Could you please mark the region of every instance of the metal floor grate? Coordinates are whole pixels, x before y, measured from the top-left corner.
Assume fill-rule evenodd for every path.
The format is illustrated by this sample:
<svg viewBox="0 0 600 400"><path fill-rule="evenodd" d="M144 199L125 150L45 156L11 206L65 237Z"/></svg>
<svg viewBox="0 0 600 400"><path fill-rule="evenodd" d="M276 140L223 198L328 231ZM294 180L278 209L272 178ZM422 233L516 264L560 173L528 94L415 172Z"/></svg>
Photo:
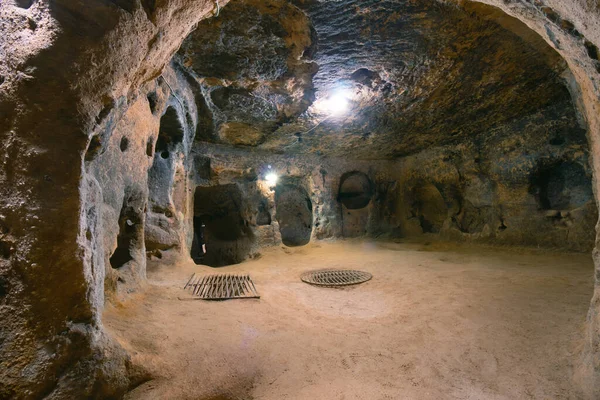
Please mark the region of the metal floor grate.
<svg viewBox="0 0 600 400"><path fill-rule="evenodd" d="M373 277L370 273L356 270L346 270L325 269L321 270L311 271L302 274L301 277L302 281L310 284L324 286L342 286L358 284L369 280Z"/></svg>
<svg viewBox="0 0 600 400"><path fill-rule="evenodd" d="M249 275L232 275L226 274L198 276L194 273L184 287L184 289L190 289L193 295L201 299L210 300L220 300L242 298L260 298L255 286Z"/></svg>

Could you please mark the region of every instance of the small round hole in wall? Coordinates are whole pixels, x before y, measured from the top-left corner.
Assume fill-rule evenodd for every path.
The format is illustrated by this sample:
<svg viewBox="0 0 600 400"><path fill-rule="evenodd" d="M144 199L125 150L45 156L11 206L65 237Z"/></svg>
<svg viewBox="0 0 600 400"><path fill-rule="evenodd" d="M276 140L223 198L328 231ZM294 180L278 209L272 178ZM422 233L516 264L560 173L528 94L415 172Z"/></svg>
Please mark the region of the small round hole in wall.
<svg viewBox="0 0 600 400"><path fill-rule="evenodd" d="M170 154L168 151L164 151L162 152L161 153L161 158L165 159L169 158Z"/></svg>
<svg viewBox="0 0 600 400"><path fill-rule="evenodd" d="M129 140L125 137L122 137L120 143L120 149L123 153L124 152L128 149L129 144Z"/></svg>

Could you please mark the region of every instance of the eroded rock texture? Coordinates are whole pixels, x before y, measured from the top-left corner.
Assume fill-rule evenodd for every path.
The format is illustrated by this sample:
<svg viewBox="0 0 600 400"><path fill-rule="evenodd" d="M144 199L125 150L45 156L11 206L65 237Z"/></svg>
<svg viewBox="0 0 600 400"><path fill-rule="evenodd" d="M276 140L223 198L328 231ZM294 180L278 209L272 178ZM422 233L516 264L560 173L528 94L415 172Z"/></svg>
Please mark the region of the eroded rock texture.
<svg viewBox="0 0 600 400"><path fill-rule="evenodd" d="M409 2L298 2L299 9L283 1L259 5L247 1L227 7L218 20L207 20L185 40L176 60L200 89L196 91L205 122L195 136L200 153L206 141L279 153L376 160L394 160L393 188L386 198L389 219L380 219L381 226L371 231L405 238L429 233L460 240L481 240L520 245L536 245L584 251L592 249L595 235L590 222L598 218L592 195L586 129L573 76L562 57L528 27L494 8L468 3L459 8L431 1ZM361 207L346 204L336 219L336 235L357 236L368 234L365 223L380 212L367 202ZM340 93L348 103L347 111L336 116L325 105ZM368 182L364 189L339 193L334 209L362 190L374 196ZM579 192L577 201L551 201L547 199L561 192ZM429 208L424 187L436 188L435 204ZM423 208L437 209L433 222L423 215ZM577 175L580 182L573 188L567 175ZM256 32L250 40L247 31Z"/></svg>
<svg viewBox="0 0 600 400"><path fill-rule="evenodd" d="M309 19L301 10L285 1L270 0L266 1L240 1L226 7L217 19L201 23L198 27L184 42L179 53L181 61L197 79L209 114L203 132L199 132L198 137L204 140L237 145L255 146L263 142L267 136L283 123L303 113L311 105L313 98L312 76L318 67L310 58L315 38Z"/></svg>
<svg viewBox="0 0 600 400"><path fill-rule="evenodd" d="M106 284L109 294L119 278L129 282L144 278L143 226L148 189L146 179L152 160L146 152L149 135L157 135L158 117L153 118L145 96L147 83L151 86L195 23L213 10L214 3L206 1L179 1L142 6L139 2L81 2L40 0L29 3L8 1L0 2L0 82L0 132L1 142L0 205L3 255L0 268L2 294L0 309L0 398L119 398L129 387L144 378L129 362L128 355L105 334L100 319ZM162 87L157 101L165 101Z"/></svg>
<svg viewBox="0 0 600 400"><path fill-rule="evenodd" d="M397 204L396 215L402 235L409 236L423 232L440 233L447 237L462 240L491 240L496 243L564 248L579 251L589 251L593 246L595 238L594 226L597 215L591 184L591 171L587 154L587 144L576 127L565 127L556 122L547 125L546 113L540 113L498 128L501 133L495 137L482 137L470 143L434 148L402 160L402 169L406 171L398 183L401 188ZM440 209L440 199L445 206L433 217L424 216L421 208Z"/></svg>
<svg viewBox="0 0 600 400"><path fill-rule="evenodd" d="M204 22L184 43L180 52L186 65L200 78L213 116L212 139L218 142L260 147L276 151L309 152L339 156L350 150L355 158L377 159L395 157L417 152L429 147L468 140L475 135L488 134L495 127L555 104L567 110L572 108L571 98L560 76L566 67L565 62L536 35L506 16L502 23L516 27L514 34L493 20L496 14L473 17L477 8L458 9L431 1L409 2L309 2L301 6L309 18L284 2L258 6L251 2L239 2L225 9L219 20ZM350 103L350 113L332 118L321 106L336 90L344 93ZM310 102L313 89L316 93L316 102ZM248 31L256 33L248 40Z"/></svg>
<svg viewBox="0 0 600 400"><path fill-rule="evenodd" d="M597 4L584 0L486 1L384 1L240 0L221 7L218 18L213 1L12 1L0 2L0 319L0 398L116 398L147 377L104 332L100 317L104 303L136 291L145 281L147 256L161 258L166 265L178 256L199 259L196 232L204 222L208 250L201 262L217 267L257 256L264 246L295 246L326 238L368 236L440 238L588 251L593 247L597 210L592 182L599 176L600 14ZM599 298L597 293L590 309L587 344L580 370L581 383L591 399L600 396ZM273 171L281 178L272 186L264 178ZM347 108L336 115L333 103L342 99Z"/></svg>
<svg viewBox="0 0 600 400"><path fill-rule="evenodd" d="M399 178L397 162L387 160L371 161L361 161L332 158L325 159L315 156L277 155L267 152L232 148L220 145L205 144L194 149L194 160L210 160L210 173L205 174L209 179L195 178L192 183L197 185L195 202L203 202L202 195L207 196L211 191L236 190L236 203L241 205L239 214L241 218L240 226L245 226L252 234L236 240L239 246L249 237L251 246L247 248L246 257L258 256L262 247L282 244L291 247L303 245L312 240L348 236L379 235L391 232L393 228L391 220L395 193L392 189ZM266 175L274 171L280 175L279 182L270 185L265 179ZM216 216L229 215L223 209L230 208L223 202L218 202L220 211L211 213ZM356 193L363 189L363 179L368 183L367 192ZM208 248L211 234L207 226L206 240ZM357 183L355 176L360 177Z"/></svg>

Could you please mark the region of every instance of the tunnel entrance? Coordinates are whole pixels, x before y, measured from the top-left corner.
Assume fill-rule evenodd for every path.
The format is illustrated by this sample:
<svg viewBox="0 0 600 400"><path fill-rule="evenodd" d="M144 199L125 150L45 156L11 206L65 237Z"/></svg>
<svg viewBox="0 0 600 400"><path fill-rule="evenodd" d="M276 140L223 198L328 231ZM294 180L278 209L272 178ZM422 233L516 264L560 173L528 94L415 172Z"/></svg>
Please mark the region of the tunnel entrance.
<svg viewBox="0 0 600 400"><path fill-rule="evenodd" d="M169 157L169 152L172 152L177 145L183 142L184 136L184 129L180 121L175 108L171 106L167 108L160 120L160 129L156 145L156 153L161 154L161 157L165 159Z"/></svg>
<svg viewBox="0 0 600 400"><path fill-rule="evenodd" d="M180 236L178 232L181 223L178 219L179 211L184 210L184 200L180 193L184 190L183 165L176 155L183 150L184 127L174 107L170 105L161 117L158 136L153 150L153 143L149 141L146 146L146 154L153 157L152 167L148 171L148 187L149 207L146 217L146 230L145 237L146 251L150 254L160 257L162 251L180 246Z"/></svg>
<svg viewBox="0 0 600 400"><path fill-rule="evenodd" d="M414 202L412 208L412 212L419 220L423 233L439 233L448 214L448 209L443 197L434 184L427 184L426 185L418 187L414 189Z"/></svg>
<svg viewBox="0 0 600 400"><path fill-rule="evenodd" d="M126 193L123 202L118 221L119 231L117 238L117 247L109 259L112 268L119 269L129 262L134 259L134 253L141 245L143 234L143 197L140 195Z"/></svg>
<svg viewBox="0 0 600 400"><path fill-rule="evenodd" d="M354 172L345 173L340 180L340 186L338 196L338 200L348 209L352 210L364 208L370 203L373 193L373 189L372 184L367 175L361 172L353 171Z"/></svg>
<svg viewBox="0 0 600 400"><path fill-rule="evenodd" d="M279 224L279 228L283 244L290 247L301 246L308 244L312 233L312 224L313 216L312 203L307 193L302 187L287 183L276 185L275 194L276 218Z"/></svg>
<svg viewBox="0 0 600 400"><path fill-rule="evenodd" d="M148 182L149 180L149 196L151 204L151 208L155 210L159 209L164 211L170 208L171 199L170 196L173 183L175 166L173 155L179 151L184 138L184 128L178 116L175 107L169 106L160 120L159 132L155 148L153 164L149 171Z"/></svg>
<svg viewBox="0 0 600 400"><path fill-rule="evenodd" d="M591 179L580 164L573 162L559 162L540 169L532 178L530 190L535 196L541 210L571 210L580 207L593 200L593 194L592 190Z"/></svg>
<svg viewBox="0 0 600 400"><path fill-rule="evenodd" d="M367 234L367 227L372 207L369 207L373 194L373 184L367 175L361 172L353 171L342 175L337 199L342 205L342 215L341 219L342 225L342 235L345 237L355 237Z"/></svg>
<svg viewBox="0 0 600 400"><path fill-rule="evenodd" d="M256 219L256 224L259 226L264 226L271 225L271 214L270 214L266 200L264 200L259 203L257 216Z"/></svg>
<svg viewBox="0 0 600 400"><path fill-rule="evenodd" d="M197 264L202 264L216 267L240 263L247 257L250 252L254 238L251 230L242 214L243 204L243 198L242 193L236 183L218 186L204 187L197 187L194 196L194 215L193 219L194 235L191 252L191 256ZM206 254L202 254L202 236L206 245Z"/></svg>

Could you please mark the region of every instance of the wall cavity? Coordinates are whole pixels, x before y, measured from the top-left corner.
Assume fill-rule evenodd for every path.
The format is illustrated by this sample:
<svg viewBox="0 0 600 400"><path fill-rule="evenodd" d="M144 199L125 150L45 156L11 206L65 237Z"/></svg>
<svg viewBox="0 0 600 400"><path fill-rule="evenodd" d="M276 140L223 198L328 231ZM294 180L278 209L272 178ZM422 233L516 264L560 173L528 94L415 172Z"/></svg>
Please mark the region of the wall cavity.
<svg viewBox="0 0 600 400"><path fill-rule="evenodd" d="M290 247L301 246L308 244L310 240L312 232L313 212L312 202L305 190L301 187L291 183L283 183L276 186L275 194L276 218L279 224L279 228L283 244Z"/></svg>
<svg viewBox="0 0 600 400"><path fill-rule="evenodd" d="M254 240L254 235L242 213L245 207L242 192L236 184L228 184L219 186L197 187L194 194L194 240L191 251L192 258L200 263L215 267L239 263L247 257L252 247ZM204 223L204 237L207 251L205 255L201 255L200 230Z"/></svg>

